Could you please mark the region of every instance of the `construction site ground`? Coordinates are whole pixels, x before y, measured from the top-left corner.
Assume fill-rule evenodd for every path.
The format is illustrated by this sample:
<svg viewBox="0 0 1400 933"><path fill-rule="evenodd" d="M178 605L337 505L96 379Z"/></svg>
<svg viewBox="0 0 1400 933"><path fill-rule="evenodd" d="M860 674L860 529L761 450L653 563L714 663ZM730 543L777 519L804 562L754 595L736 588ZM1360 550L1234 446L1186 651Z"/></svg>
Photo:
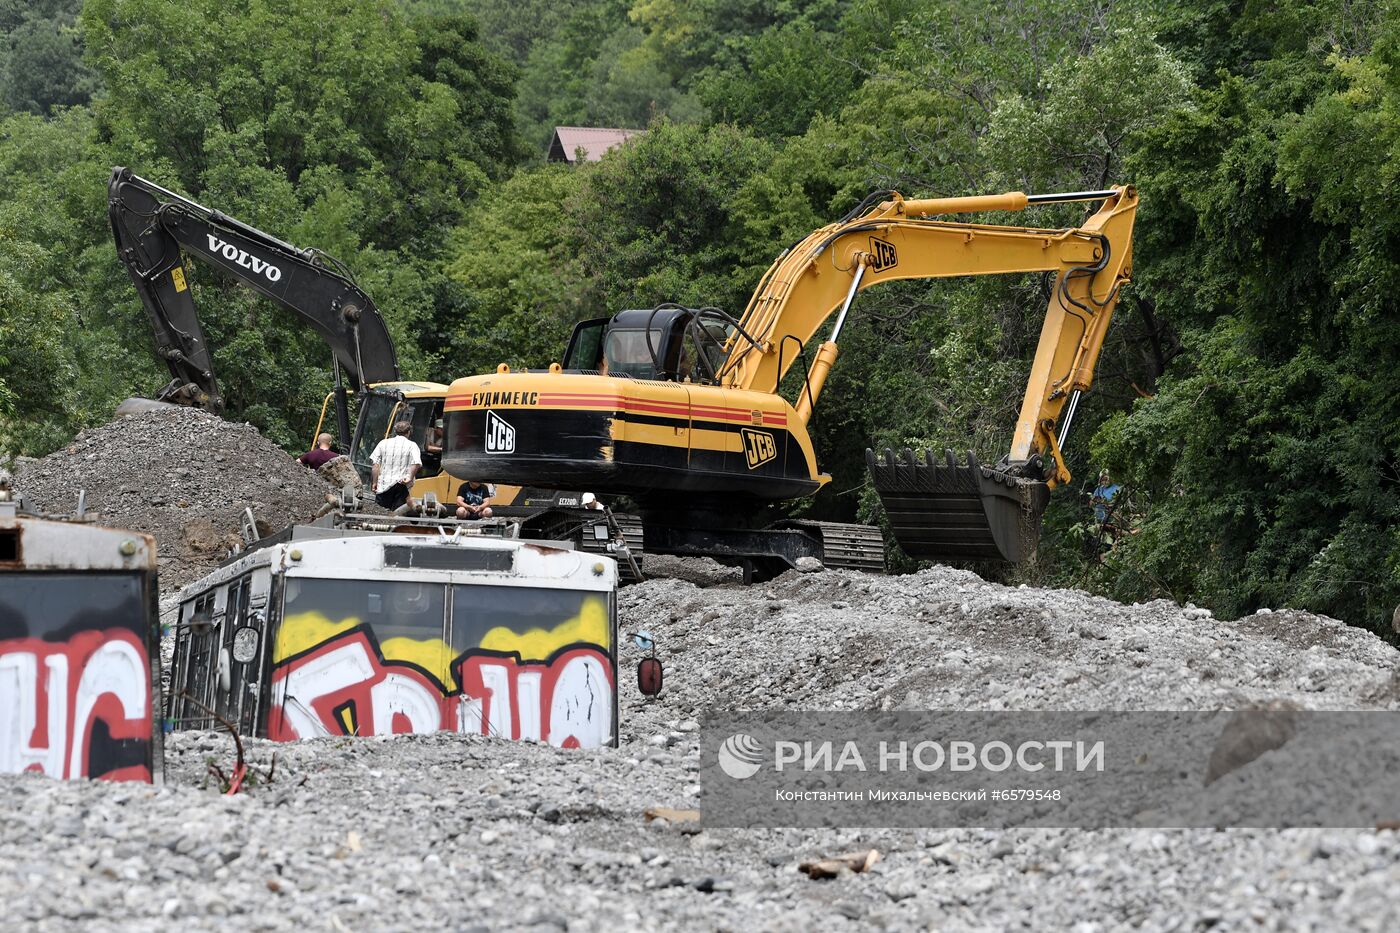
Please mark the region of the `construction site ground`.
<svg viewBox="0 0 1400 933"><path fill-rule="evenodd" d="M233 796L220 795L207 765L229 770L235 756L228 735L198 732L169 736L165 786L51 780L38 775L0 776L0 896L8 927L38 930L723 929L1155 930L1394 929L1400 926L1400 833L1383 830L993 830L969 829L718 830L643 815L649 807L700 807L698 726L707 709L1221 710L1283 700L1308 709L1394 709L1400 701L1397 651L1367 632L1324 617L1280 609L1228 622L1165 602L1126 606L1080 592L1004 587L944 566L893 578L842 571L797 574L747 588L710 562L667 559L647 566L668 575L619 592L619 628L654 634L667 673L664 691L655 701L640 697L631 673L641 653L627 643L620 654L620 747L582 751L447 734L376 739L327 738L291 743L245 742L254 769L276 771ZM870 871L816 882L797 870L803 860L869 848L883 855ZM127 514L170 523L211 500L219 478L204 476L201 494ZM122 468L191 483L167 461L132 456ZM166 593L204 559L161 544L173 563ZM300 494L283 461L268 460L260 473ZM324 492L308 484L294 507L304 508ZM228 432L228 442L254 448L262 439ZM80 459L93 451L76 444L54 456ZM254 497L266 513L276 505L262 485ZM31 482L47 468L42 460L20 473Z"/></svg>

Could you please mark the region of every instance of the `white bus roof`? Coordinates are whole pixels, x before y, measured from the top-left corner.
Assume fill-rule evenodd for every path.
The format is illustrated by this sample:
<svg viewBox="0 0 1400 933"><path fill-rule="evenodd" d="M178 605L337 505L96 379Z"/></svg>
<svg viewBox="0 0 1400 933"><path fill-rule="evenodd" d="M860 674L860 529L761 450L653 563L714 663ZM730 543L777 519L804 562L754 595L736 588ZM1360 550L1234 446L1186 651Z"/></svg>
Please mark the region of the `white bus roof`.
<svg viewBox="0 0 1400 933"><path fill-rule="evenodd" d="M473 582L608 591L616 588L617 574L616 562L609 557L556 547L544 543L492 537L352 533L289 540L255 550L229 561L181 591L180 602L187 601L212 588L262 566L279 575L342 579L390 579L469 583Z"/></svg>
<svg viewBox="0 0 1400 933"><path fill-rule="evenodd" d="M0 569L56 571L151 571L156 569L156 550L154 540L149 535L77 521L59 521L17 514L11 509L0 509L0 535L8 539L0 552L7 556L0 560Z"/></svg>

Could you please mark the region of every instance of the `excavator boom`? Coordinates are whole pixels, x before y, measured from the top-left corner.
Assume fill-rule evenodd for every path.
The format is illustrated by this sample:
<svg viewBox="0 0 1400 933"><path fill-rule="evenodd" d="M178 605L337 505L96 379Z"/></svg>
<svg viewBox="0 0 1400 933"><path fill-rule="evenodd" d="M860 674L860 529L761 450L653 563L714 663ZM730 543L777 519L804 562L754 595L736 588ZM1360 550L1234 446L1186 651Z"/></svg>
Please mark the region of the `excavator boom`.
<svg viewBox="0 0 1400 933"><path fill-rule="evenodd" d="M805 345L838 307L840 311L829 338L818 349L795 411L806 422L838 353L837 339L856 294L867 287L894 280L1039 271L1055 274L1055 282L1008 455L998 467L983 467L970 452L962 464L948 451L941 464L931 455L866 453L869 467L896 539L911 556L936 560L999 559L1018 562L1033 556L1049 489L1070 479L1060 449L1081 393L1088 390L1120 289L1131 273L1131 236L1138 196L1130 186L1100 191L1031 196L1018 192L973 197L907 200L887 191L874 194L843 219L814 232L778 259L764 276L740 323L747 340L733 339L723 372L726 386L774 391ZM1099 208L1081 227L1066 229L1023 228L945 221L940 215L971 212L1018 211L1037 204L1100 200Z"/></svg>
<svg viewBox="0 0 1400 933"><path fill-rule="evenodd" d="M209 349L197 315L182 259L186 253L229 273L244 284L294 312L322 336L333 351L335 360L356 386L399 380L399 371L392 340L372 301L352 280L347 270L317 251L297 247L118 167L113 170L109 186L109 215L118 253L135 285L155 332L157 350L174 378L157 399L219 410L223 409Z"/></svg>

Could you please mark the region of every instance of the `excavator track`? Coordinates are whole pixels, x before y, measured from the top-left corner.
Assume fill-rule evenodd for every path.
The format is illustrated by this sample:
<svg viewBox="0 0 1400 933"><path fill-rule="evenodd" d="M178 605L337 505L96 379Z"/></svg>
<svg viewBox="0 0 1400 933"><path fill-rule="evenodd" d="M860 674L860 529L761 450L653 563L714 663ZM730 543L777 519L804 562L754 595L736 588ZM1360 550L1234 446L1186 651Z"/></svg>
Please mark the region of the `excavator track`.
<svg viewBox="0 0 1400 933"><path fill-rule="evenodd" d="M886 571L885 544L881 529L877 526L801 520L787 520L777 523L772 527L801 529L819 535L823 550L822 563L828 569L848 569L883 575Z"/></svg>
<svg viewBox="0 0 1400 933"><path fill-rule="evenodd" d="M988 560L1023 562L1033 557L1039 540L1041 516L1050 498L1047 484L981 465L970 451L965 464L959 464L951 450L945 450L945 463L936 463L931 451L918 456L907 447L899 457L889 448L880 456L867 448L866 457L872 480L883 504L895 541L913 558L938 562Z"/></svg>
<svg viewBox="0 0 1400 933"><path fill-rule="evenodd" d="M607 525L607 516L602 512L589 509L547 506L509 506L493 507L494 514L499 517L516 519L522 522L522 532L524 536L572 542L581 551L609 556L618 559L619 580L624 583L640 582L640 578L633 571L632 563L615 550L608 548L615 530ZM640 569L644 548L643 529L640 517L622 513L611 513L614 526L623 536L632 557ZM597 524L609 529L604 536L595 535L594 528Z"/></svg>

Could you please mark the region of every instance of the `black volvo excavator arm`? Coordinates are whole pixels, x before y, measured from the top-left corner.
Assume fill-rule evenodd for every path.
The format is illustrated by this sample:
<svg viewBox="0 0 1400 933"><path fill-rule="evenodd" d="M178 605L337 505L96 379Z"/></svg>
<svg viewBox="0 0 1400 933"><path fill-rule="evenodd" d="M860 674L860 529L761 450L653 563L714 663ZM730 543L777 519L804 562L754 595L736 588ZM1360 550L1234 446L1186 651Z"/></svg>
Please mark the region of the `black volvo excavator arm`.
<svg viewBox="0 0 1400 933"><path fill-rule="evenodd" d="M157 353L167 364L173 378L156 400L199 406L218 413L223 408L210 353L191 295L182 257L188 253L236 277L239 281L295 313L320 334L333 350L336 373L337 407L341 437L348 438L348 413L339 372L348 372L354 388L370 383L398 381L399 373L394 347L384 322L373 303L338 262L314 249L301 249L217 211L212 210L119 167L114 169L109 184L109 213L118 255L132 278L155 332Z"/></svg>

